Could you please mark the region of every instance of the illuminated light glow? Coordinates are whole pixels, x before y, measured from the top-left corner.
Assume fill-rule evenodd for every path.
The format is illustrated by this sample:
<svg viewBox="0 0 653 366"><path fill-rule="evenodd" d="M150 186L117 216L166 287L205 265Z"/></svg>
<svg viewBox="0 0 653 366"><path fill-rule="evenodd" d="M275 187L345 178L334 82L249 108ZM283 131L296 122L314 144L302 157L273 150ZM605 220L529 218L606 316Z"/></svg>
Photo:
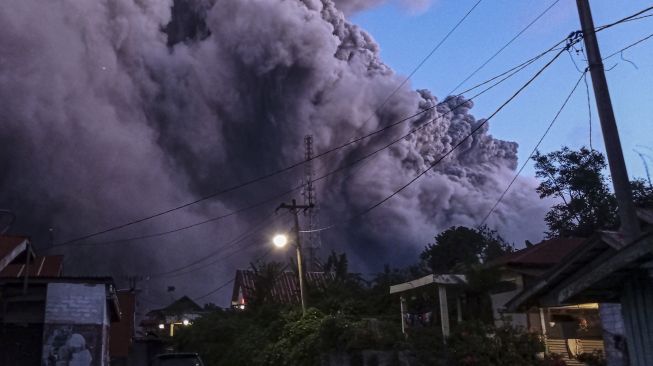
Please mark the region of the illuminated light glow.
<svg viewBox="0 0 653 366"><path fill-rule="evenodd" d="M246 309L245 308L245 304L242 304L238 307L242 310Z"/></svg>
<svg viewBox="0 0 653 366"><path fill-rule="evenodd" d="M182 323L184 326L188 326L190 323L188 319L184 319L182 322Z"/></svg>
<svg viewBox="0 0 653 366"><path fill-rule="evenodd" d="M160 324L158 325L159 329L164 329L165 327L165 325L164 324Z"/></svg>
<svg viewBox="0 0 653 366"><path fill-rule="evenodd" d="M286 235L281 234L277 234L279 235L274 236L273 240L273 244L277 247L279 248L283 248L287 243L288 241Z"/></svg>

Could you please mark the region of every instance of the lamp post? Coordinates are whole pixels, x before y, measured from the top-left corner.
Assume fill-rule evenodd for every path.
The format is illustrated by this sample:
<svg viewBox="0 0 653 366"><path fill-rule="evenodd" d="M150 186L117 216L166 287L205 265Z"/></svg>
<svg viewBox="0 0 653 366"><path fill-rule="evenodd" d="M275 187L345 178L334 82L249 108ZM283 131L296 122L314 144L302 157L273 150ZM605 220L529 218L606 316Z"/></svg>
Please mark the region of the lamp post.
<svg viewBox="0 0 653 366"><path fill-rule="evenodd" d="M296 247L298 269L299 275L300 295L302 311L302 315L305 315L306 310L305 307L305 301L304 278L303 267L301 249L300 243L296 235L295 247ZM273 243L277 248L281 248L285 247L288 242L287 235L279 234L273 237Z"/></svg>
<svg viewBox="0 0 653 366"><path fill-rule="evenodd" d="M297 262L299 275L300 295L302 310L302 315L305 315L306 311L305 291L304 276L302 256L302 251L299 232L299 223L298 214L300 209L307 209L313 207L313 205L297 205L295 200L293 199L290 205L284 203L279 206L277 210L282 208L290 210L294 215L294 228L295 244L297 255ZM280 234L273 237L273 244L279 248L283 247L287 244L288 240L285 235Z"/></svg>

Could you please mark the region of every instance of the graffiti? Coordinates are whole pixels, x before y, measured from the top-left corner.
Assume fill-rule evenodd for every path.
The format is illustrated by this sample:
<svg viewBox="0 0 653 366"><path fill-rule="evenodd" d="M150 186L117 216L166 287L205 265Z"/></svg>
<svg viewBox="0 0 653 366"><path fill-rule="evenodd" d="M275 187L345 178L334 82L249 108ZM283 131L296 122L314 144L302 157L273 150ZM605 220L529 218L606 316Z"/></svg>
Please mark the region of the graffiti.
<svg viewBox="0 0 653 366"><path fill-rule="evenodd" d="M101 365L101 327L94 326L66 325L45 325L50 329L45 329L45 339L42 360L42 366L90 366Z"/></svg>

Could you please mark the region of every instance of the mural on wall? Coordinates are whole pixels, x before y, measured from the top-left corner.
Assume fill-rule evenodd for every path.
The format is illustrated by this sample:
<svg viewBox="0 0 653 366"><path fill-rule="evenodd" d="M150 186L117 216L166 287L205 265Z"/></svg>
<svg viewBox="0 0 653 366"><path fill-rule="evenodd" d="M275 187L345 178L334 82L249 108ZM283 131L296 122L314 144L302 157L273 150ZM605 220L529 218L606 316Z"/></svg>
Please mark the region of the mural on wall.
<svg viewBox="0 0 653 366"><path fill-rule="evenodd" d="M54 324L50 325L46 324L44 331L44 341L42 359L42 366L102 366L102 326L92 325L66 325Z"/></svg>

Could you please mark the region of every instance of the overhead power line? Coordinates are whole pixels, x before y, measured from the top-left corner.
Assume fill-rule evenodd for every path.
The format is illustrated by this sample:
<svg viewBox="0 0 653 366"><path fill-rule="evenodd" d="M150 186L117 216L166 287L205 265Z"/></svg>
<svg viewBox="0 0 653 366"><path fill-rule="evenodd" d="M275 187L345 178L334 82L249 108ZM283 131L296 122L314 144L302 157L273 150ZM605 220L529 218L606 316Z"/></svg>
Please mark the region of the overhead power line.
<svg viewBox="0 0 653 366"><path fill-rule="evenodd" d="M437 44L418 64L400 84L382 101L381 105L377 108L377 112L388 102L390 98L396 94L396 92L400 90L430 58L443 44L453 33L467 18L478 6L483 0L478 0L458 22L454 26Z"/></svg>
<svg viewBox="0 0 653 366"><path fill-rule="evenodd" d="M631 21L648 17L651 15L643 16L639 16L641 15L652 10L653 10L653 6L650 6L633 14L626 17L620 19L614 22L601 26L597 27L596 30L597 32L614 26L622 23Z"/></svg>
<svg viewBox="0 0 653 366"><path fill-rule="evenodd" d="M503 199L530 160L536 153L540 145L548 134L576 90L581 81L585 79L587 72L586 70L576 82L572 89L569 93L544 132L535 146L518 171L514 176L508 185L488 212L477 227L478 228L482 227L487 221L490 216L495 210Z"/></svg>
<svg viewBox="0 0 653 366"><path fill-rule="evenodd" d="M96 232L71 239L55 244L55 246L62 246L77 242L118 230L141 223L196 204L265 180L277 175L287 172L306 163L308 160L302 160L272 172L233 185L183 204L137 219L118 225L113 226ZM425 109L414 114L398 120L367 134L350 140L340 145L328 149L321 153L317 154L308 161L316 160L344 148L384 132L394 127L410 120L436 107ZM606 26L596 31L599 31L626 21L635 17L650 9L647 9L632 16L624 18L612 24ZM550 52L564 41L563 40L546 52ZM465 91L458 94L459 96L468 91ZM538 16L532 23L539 19ZM519 33L524 33L526 28ZM557 0L550 7L559 1Z"/></svg>
<svg viewBox="0 0 653 366"><path fill-rule="evenodd" d="M286 191L260 202L237 209L228 213L197 222L192 224L169 230L126 238L101 242L96 242L77 244L75 245L87 245L91 246L113 244L164 236L223 219L261 206L274 201L302 188L305 184L300 184ZM501 73L462 92L459 96L465 93L475 90L492 82L498 80L498 81L488 87L462 103L454 107L449 111L445 115L454 111L483 94L524 69L550 52L554 51L563 40L552 47L529 59ZM400 138L395 140L381 148L356 160L329 172L317 178L313 182L319 181L338 172L342 171L375 154L395 144L415 132L422 129L435 120L432 120L419 126ZM63 246L67 246L92 237L103 234L112 230L108 229L103 231L92 234L79 238L52 245L50 248ZM445 100L444 101L422 110L395 123L399 124L446 104L449 101ZM140 220L141 222L147 220L146 218Z"/></svg>
<svg viewBox="0 0 653 366"><path fill-rule="evenodd" d="M478 67L469 75L455 86L449 93L451 95L460 87L464 84L475 75L500 54L532 26L541 18L561 0L556 0L547 7L547 8L540 13L528 24L522 29L512 38L500 48L482 64Z"/></svg>
<svg viewBox="0 0 653 366"><path fill-rule="evenodd" d="M196 302L216 293L230 284L234 282L235 282L235 277L222 284L216 288L198 297L193 298ZM261 257L256 258L255 262L262 260L270 254L271 250L267 250Z"/></svg>
<svg viewBox="0 0 653 366"><path fill-rule="evenodd" d="M237 245L250 238L268 226L268 224L278 217L275 213L271 213L256 223L252 226L246 228L231 240L225 243L214 250L208 253L203 254L202 256L183 265L163 272L152 273L145 275L153 278L164 277L183 271L217 255L221 254L226 250Z"/></svg>
<svg viewBox="0 0 653 366"><path fill-rule="evenodd" d="M468 134L456 144L432 163L425 169L405 184L394 191L389 195L355 215L351 218L343 222L330 225L324 228L315 230L316 231L321 231L333 228L360 218L366 215L373 210L377 208L400 193L439 164L479 130L490 120L495 116L537 78L564 52L572 45L581 38L575 37L549 61L540 69L523 85L509 98L494 111L488 118L484 120Z"/></svg>
<svg viewBox="0 0 653 366"><path fill-rule="evenodd" d="M618 50L614 52L607 56L603 57L603 60L605 60L615 56L647 40L653 38L653 33L652 33Z"/></svg>

